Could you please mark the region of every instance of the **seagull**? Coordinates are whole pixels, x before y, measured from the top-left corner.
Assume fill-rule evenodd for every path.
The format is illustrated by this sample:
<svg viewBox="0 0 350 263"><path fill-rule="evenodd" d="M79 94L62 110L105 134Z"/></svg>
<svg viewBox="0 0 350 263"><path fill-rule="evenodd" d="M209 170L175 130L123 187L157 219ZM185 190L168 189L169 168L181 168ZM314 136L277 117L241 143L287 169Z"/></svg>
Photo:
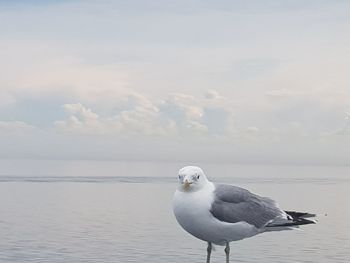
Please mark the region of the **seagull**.
<svg viewBox="0 0 350 263"><path fill-rule="evenodd" d="M187 166L179 170L178 179L178 186L173 199L173 211L177 221L182 228L200 240L207 242L207 258L206 262L210 263L210 258L213 244L223 246L225 245L226 263L229 263L230 247L230 242L240 240L251 237L264 232L273 231L289 230L297 228L300 225L313 224L317 222L308 218L316 216L309 213L282 210L275 201L269 198L256 195L245 189L235 186L224 184L216 184L208 180L201 168L194 166Z"/></svg>

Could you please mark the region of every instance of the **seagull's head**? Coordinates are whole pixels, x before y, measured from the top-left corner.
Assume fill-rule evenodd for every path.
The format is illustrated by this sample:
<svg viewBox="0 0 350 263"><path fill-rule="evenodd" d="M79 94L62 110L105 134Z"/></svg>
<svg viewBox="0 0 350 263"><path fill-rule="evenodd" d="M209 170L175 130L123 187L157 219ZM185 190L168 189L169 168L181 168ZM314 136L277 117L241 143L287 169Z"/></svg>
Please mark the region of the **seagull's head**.
<svg viewBox="0 0 350 263"><path fill-rule="evenodd" d="M179 191L188 192L192 192L197 191L201 189L205 186L208 181L202 169L198 167L194 166L187 166L180 169L178 174L179 184L178 189Z"/></svg>

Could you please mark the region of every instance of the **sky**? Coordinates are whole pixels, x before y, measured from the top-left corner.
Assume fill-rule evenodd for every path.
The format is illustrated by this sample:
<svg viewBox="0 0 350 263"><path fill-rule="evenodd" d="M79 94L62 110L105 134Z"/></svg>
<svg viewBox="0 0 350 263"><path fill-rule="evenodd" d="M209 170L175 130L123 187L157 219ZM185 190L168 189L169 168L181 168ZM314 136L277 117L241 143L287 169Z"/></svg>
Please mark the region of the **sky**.
<svg viewBox="0 0 350 263"><path fill-rule="evenodd" d="M126 160L185 160L189 162L215 161L244 163L350 165L350 2L337 0L319 1L280 0L254 1L155 0L105 1L55 1L30 0L26 1L0 1L0 158Z"/></svg>

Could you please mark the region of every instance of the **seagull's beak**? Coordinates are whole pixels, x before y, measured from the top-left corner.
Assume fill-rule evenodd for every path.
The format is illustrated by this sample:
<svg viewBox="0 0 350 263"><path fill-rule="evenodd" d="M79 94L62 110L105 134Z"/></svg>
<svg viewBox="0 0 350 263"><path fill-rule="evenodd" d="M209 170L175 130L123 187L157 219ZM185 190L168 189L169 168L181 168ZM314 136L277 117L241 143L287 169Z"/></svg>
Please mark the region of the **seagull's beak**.
<svg viewBox="0 0 350 263"><path fill-rule="evenodd" d="M184 190L188 190L190 186L190 184L193 183L188 181L188 180L185 180L184 183Z"/></svg>

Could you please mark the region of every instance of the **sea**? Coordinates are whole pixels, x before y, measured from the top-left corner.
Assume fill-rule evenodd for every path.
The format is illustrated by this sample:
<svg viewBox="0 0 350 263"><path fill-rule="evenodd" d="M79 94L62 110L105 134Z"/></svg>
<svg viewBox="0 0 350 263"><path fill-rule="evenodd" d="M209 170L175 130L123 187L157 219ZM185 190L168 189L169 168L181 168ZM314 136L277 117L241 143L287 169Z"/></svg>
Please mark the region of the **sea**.
<svg viewBox="0 0 350 263"><path fill-rule="evenodd" d="M172 198L177 185L177 171L185 165L199 165L211 181L231 184L246 188L257 194L274 198L284 210L304 211L317 214L317 224L304 226L297 230L266 233L240 241L231 243L231 262L270 263L311 263L350 262L350 166L310 166L219 163L202 162L194 163L182 162L144 161L38 160L0 160L0 262L73 263L77 262L106 263L128 262L153 263L176 262L206 262L206 243L195 238L187 233L177 224L172 211ZM212 254L212 263L225 262L224 247L216 246Z"/></svg>

